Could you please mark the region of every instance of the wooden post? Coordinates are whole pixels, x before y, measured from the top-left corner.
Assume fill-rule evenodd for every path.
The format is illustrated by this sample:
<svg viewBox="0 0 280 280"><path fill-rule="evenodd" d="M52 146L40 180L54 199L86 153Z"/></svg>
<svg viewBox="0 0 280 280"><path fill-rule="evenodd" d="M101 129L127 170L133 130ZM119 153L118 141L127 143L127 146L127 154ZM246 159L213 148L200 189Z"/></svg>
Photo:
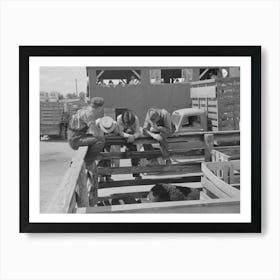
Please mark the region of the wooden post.
<svg viewBox="0 0 280 280"><path fill-rule="evenodd" d="M78 207L88 207L89 205L89 198L87 186L87 171L85 168L85 164L84 162L79 175L78 182L78 197L77 201Z"/></svg>
<svg viewBox="0 0 280 280"><path fill-rule="evenodd" d="M207 162L211 161L213 147L214 145L214 135L212 134L204 134L205 151L205 161Z"/></svg>
<svg viewBox="0 0 280 280"><path fill-rule="evenodd" d="M90 170L89 170L91 174L89 175L91 176L89 179L91 183L90 189L89 202L89 203L91 207L97 205L98 199L98 179L97 166L95 161L94 160L90 167Z"/></svg>

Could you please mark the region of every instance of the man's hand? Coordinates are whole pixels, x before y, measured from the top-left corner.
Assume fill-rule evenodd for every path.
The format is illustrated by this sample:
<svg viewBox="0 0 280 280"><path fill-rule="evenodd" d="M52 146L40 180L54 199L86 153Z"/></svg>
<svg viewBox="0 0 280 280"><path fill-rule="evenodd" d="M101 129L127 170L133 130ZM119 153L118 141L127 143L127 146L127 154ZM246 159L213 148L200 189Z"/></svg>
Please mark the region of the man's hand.
<svg viewBox="0 0 280 280"><path fill-rule="evenodd" d="M156 124L152 124L151 128L150 129L151 132L159 132L159 129L157 125Z"/></svg>
<svg viewBox="0 0 280 280"><path fill-rule="evenodd" d="M133 135L129 135L127 139L127 142L130 143L134 142L135 138Z"/></svg>
<svg viewBox="0 0 280 280"><path fill-rule="evenodd" d="M158 134L152 134L151 136L156 140L160 142L161 140L162 142L162 136L161 136Z"/></svg>

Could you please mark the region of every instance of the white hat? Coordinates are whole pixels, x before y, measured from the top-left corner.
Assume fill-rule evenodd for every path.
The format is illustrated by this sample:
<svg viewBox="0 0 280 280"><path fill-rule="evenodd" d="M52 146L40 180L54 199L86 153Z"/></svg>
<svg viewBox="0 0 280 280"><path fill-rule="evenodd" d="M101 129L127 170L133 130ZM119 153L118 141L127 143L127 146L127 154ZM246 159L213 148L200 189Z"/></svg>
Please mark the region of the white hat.
<svg viewBox="0 0 280 280"><path fill-rule="evenodd" d="M112 118L108 116L105 116L101 118L100 117L99 122L100 127L104 132L105 133L110 133L114 131L116 127L116 123Z"/></svg>

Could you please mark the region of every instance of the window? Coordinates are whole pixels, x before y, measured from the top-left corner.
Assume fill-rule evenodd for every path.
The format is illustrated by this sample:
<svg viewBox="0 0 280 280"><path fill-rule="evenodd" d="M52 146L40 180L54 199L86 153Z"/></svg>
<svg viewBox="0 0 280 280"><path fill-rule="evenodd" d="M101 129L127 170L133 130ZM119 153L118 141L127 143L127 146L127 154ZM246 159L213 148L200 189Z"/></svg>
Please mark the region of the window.
<svg viewBox="0 0 280 280"><path fill-rule="evenodd" d="M118 70L96 70L96 84L100 86L109 87L123 86L136 85L140 85L141 83L141 70L132 69L134 70L126 69L122 69Z"/></svg>
<svg viewBox="0 0 280 280"><path fill-rule="evenodd" d="M151 69L150 72L150 83L153 84L171 84L186 83L192 81L193 77L193 70L189 68L185 68L181 69L180 68L178 69Z"/></svg>
<svg viewBox="0 0 280 280"><path fill-rule="evenodd" d="M178 114L173 113L171 117L172 117L172 122L176 127L177 128L179 124L181 118L182 117Z"/></svg>
<svg viewBox="0 0 280 280"><path fill-rule="evenodd" d="M198 116L185 116L182 122L182 128L202 128L201 123L200 116L196 115Z"/></svg>
<svg viewBox="0 0 280 280"><path fill-rule="evenodd" d="M220 76L220 72L219 68L201 68L200 71L200 80L216 79L216 78Z"/></svg>

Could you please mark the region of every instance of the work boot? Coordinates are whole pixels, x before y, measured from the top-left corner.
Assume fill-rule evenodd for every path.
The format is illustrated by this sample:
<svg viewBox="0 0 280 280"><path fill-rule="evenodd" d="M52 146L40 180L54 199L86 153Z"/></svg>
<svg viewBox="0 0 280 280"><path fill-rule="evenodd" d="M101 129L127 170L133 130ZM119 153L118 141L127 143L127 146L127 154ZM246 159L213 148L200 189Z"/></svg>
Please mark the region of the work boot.
<svg viewBox="0 0 280 280"><path fill-rule="evenodd" d="M134 180L141 180L142 178L142 176L141 175L137 175L133 177L136 179Z"/></svg>
<svg viewBox="0 0 280 280"><path fill-rule="evenodd" d="M105 183L105 177L101 176L99 180L99 183Z"/></svg>
<svg viewBox="0 0 280 280"><path fill-rule="evenodd" d="M107 177L106 178L106 182L113 182L114 180L109 176Z"/></svg>
<svg viewBox="0 0 280 280"><path fill-rule="evenodd" d="M173 164L172 163L171 159L166 159L166 166L169 167Z"/></svg>

